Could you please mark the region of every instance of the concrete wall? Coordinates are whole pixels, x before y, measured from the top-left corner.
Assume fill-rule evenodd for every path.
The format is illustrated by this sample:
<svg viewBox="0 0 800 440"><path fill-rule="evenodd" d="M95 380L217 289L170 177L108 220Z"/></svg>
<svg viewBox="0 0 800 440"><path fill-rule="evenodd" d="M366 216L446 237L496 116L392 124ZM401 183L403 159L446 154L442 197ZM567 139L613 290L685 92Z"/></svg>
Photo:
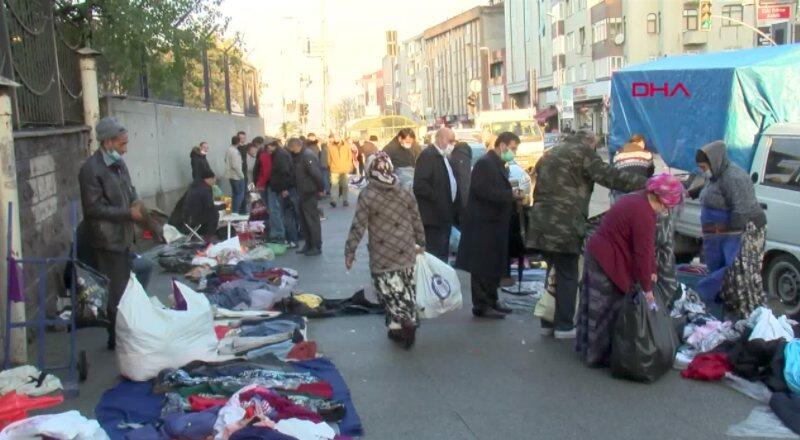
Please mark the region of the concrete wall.
<svg viewBox="0 0 800 440"><path fill-rule="evenodd" d="M89 127L80 126L55 129L41 129L33 131L21 131L13 133L16 159L19 201L20 206L13 209L19 209L22 237L22 252L24 258L41 258L62 257L68 255L71 242L70 201L80 202L78 175L79 169L88 154ZM26 304L29 318L39 305L36 299L37 278L31 267L25 267ZM62 285L63 266L50 267L47 277L48 288L47 292L50 300ZM2 233L6 233L6 225L2 225ZM78 215L80 218L80 206L78 205Z"/></svg>
<svg viewBox="0 0 800 440"><path fill-rule="evenodd" d="M121 98L107 98L102 101L101 115L114 115L127 128L129 135L128 152L125 157L133 182L141 199L150 207L156 207L169 214L177 201L191 182L190 150L202 141L209 141L210 149L208 157L212 167L220 180L222 189L229 192L229 187L224 178L224 156L232 136L239 130L246 131L248 139L264 134L264 122L262 118L240 116Z"/></svg>

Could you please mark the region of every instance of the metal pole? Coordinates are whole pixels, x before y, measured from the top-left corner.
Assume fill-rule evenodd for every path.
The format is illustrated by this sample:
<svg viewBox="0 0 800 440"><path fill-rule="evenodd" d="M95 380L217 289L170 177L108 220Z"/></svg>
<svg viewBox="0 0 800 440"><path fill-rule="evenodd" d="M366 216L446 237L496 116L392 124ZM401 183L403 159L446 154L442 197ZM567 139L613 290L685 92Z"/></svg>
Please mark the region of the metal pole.
<svg viewBox="0 0 800 440"><path fill-rule="evenodd" d="M15 151L13 139L12 125L11 92L18 84L0 76L0 198L8 208L2 215L0 223L8 225L7 235L0 234L6 240L0 246L7 251L6 258L22 258L22 252L17 177ZM11 322L22 322L26 320L24 302L9 302L7 297L9 293L8 286L10 261L5 265L0 265L0 285L5 287L4 291L6 296L2 302L2 307L8 307L5 314ZM26 332L24 328L12 330L10 338L10 356L6 360L6 364L9 360L16 365L22 365L28 362Z"/></svg>
<svg viewBox="0 0 800 440"><path fill-rule="evenodd" d="M208 55L207 44L204 42L202 50L203 75L204 87L204 102L207 112L211 109L212 100L210 88L210 68L208 59Z"/></svg>
<svg viewBox="0 0 800 440"><path fill-rule="evenodd" d="M321 60L322 64L323 86L322 118L323 126L327 127L328 123L328 97L329 77L327 58L327 32L326 1L324 0L320 0L321 24Z"/></svg>
<svg viewBox="0 0 800 440"><path fill-rule="evenodd" d="M228 50L226 50L223 55L224 71L225 94L226 110L229 113L231 113L231 102L230 79L230 70L229 63Z"/></svg>
<svg viewBox="0 0 800 440"><path fill-rule="evenodd" d="M716 18L733 22L743 26L751 30L759 35L763 37L774 46L778 45L770 36L761 31L755 27L743 21L720 15L713 14L709 16L712 18Z"/></svg>
<svg viewBox="0 0 800 440"><path fill-rule="evenodd" d="M99 98L98 81L96 65L96 57L101 53L88 47L84 47L76 52L80 55L79 63L82 87L82 99L84 115L84 123L90 127L90 153L93 153L98 147L96 136L95 127L99 119ZM110 115L111 109L108 109Z"/></svg>

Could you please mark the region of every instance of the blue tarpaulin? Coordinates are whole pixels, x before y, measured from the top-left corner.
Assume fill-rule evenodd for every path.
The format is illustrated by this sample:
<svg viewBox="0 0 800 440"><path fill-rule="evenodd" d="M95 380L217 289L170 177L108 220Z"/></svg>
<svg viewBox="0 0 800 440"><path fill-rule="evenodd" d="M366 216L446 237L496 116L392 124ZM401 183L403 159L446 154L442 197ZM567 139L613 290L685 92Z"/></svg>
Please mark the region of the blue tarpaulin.
<svg viewBox="0 0 800 440"><path fill-rule="evenodd" d="M747 171L750 167L759 134L772 124L780 122L800 122L800 44L731 51L699 55L672 56L626 68L613 74L611 92L611 109L610 152L616 152L633 133L643 134L649 148L659 153L669 166L690 171L695 169L695 153L703 144L722 139L727 143L729 158Z"/></svg>

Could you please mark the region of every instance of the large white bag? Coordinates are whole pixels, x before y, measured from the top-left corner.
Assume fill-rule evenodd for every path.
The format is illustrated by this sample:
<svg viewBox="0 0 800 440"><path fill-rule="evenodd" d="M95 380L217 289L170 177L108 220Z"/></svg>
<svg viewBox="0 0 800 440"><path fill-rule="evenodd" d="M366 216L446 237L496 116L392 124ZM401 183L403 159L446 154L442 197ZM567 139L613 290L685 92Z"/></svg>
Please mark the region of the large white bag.
<svg viewBox="0 0 800 440"><path fill-rule="evenodd" d="M180 283L174 283L187 305L186 310L175 310L167 308L155 298L150 299L134 275L132 273L118 308L116 326L116 351L120 372L125 377L134 381L145 381L156 377L161 370L168 368L178 368L195 360L212 361L216 359L217 340L213 326L213 316L211 307L205 296Z"/></svg>
<svg viewBox="0 0 800 440"><path fill-rule="evenodd" d="M461 286L455 270L431 254L426 253L417 255L415 268L416 296L418 313L421 318L434 318L444 313L461 308L462 304Z"/></svg>

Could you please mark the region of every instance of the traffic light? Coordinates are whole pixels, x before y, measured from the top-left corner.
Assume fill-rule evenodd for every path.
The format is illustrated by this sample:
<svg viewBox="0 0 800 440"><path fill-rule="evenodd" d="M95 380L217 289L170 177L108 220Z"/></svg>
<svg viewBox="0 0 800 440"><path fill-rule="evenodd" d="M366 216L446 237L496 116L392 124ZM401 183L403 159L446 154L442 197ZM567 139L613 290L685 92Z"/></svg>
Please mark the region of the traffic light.
<svg viewBox="0 0 800 440"><path fill-rule="evenodd" d="M711 1L702 0L704 1L700 1L700 28L706 31L710 30L712 22Z"/></svg>

